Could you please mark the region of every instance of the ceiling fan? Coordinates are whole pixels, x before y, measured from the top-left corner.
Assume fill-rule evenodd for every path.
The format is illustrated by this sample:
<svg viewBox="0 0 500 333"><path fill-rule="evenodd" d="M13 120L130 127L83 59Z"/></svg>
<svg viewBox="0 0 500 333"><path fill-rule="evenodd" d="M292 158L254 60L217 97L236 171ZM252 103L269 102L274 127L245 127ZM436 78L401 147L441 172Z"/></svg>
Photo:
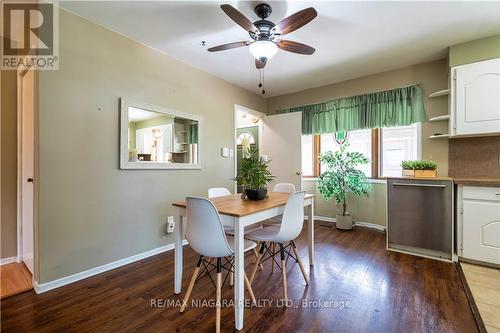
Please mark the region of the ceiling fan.
<svg viewBox="0 0 500 333"><path fill-rule="evenodd" d="M276 24L265 19L271 15L272 10L271 6L265 3L255 6L254 11L260 19L252 23L250 20L239 11L230 5L226 4L221 5L221 9L235 22L248 32L252 40L250 41L240 41L221 45L209 48L208 52L216 52L241 47L249 46L249 50L255 59L255 64L258 69L264 68L268 60L272 58L277 52L280 49L290 52L306 55L310 55L314 53L315 49L307 45L292 41L280 39L285 35L290 33L300 28L312 20L317 16L316 10L312 7L304 9L287 17Z"/></svg>

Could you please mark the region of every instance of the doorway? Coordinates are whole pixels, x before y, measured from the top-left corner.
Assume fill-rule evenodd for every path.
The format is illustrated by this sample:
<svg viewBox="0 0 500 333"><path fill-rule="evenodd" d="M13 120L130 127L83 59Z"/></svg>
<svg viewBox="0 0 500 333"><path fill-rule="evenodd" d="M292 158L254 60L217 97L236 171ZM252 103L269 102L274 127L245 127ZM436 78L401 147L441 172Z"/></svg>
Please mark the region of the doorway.
<svg viewBox="0 0 500 333"><path fill-rule="evenodd" d="M35 110L35 93L36 71L31 67L20 67L17 72L17 196L17 262L2 266L2 298L33 289L33 279L35 268L34 240L35 202Z"/></svg>
<svg viewBox="0 0 500 333"><path fill-rule="evenodd" d="M235 105L234 115L235 123L235 140L234 144L235 170L234 175L236 176L241 166L241 161L244 155L247 154L250 149L257 148L260 152L262 136L262 119L266 114L237 105ZM242 190L241 185L235 182L235 193L241 193Z"/></svg>

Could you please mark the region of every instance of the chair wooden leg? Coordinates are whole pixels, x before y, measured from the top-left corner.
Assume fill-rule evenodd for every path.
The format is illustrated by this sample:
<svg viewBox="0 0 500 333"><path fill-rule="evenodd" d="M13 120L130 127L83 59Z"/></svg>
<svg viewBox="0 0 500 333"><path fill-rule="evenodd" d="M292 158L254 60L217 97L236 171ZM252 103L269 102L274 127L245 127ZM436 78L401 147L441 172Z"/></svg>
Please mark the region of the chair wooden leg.
<svg viewBox="0 0 500 333"><path fill-rule="evenodd" d="M257 249L259 247L260 241L255 248L254 247L253 251L255 258L255 260L258 261L258 257L259 253ZM262 272L263 268L263 265L261 264L259 264L259 268Z"/></svg>
<svg viewBox="0 0 500 333"><path fill-rule="evenodd" d="M306 273L301 259L296 249L296 246L294 242L292 240L292 247L295 257L296 257L300 268L305 281L307 286L309 283L309 281Z"/></svg>
<svg viewBox="0 0 500 333"><path fill-rule="evenodd" d="M200 270L200 268L202 261L203 256L200 256L198 263L194 271L187 290L185 295L183 301L180 311L181 313L184 311L188 301L193 288Z"/></svg>
<svg viewBox="0 0 500 333"><path fill-rule="evenodd" d="M244 278L245 284L247 288L248 292L253 303L256 303L256 299L253 292L251 285L245 272L244 273Z"/></svg>
<svg viewBox="0 0 500 333"><path fill-rule="evenodd" d="M217 258L217 266L216 287L216 333L220 333L221 311L221 285L222 281L221 262L221 258Z"/></svg>
<svg viewBox="0 0 500 333"><path fill-rule="evenodd" d="M280 244L280 251L281 261L282 279L283 283L284 299L287 300L288 298L287 290L286 271L286 266L283 244Z"/></svg>
<svg viewBox="0 0 500 333"><path fill-rule="evenodd" d="M263 241L260 248L258 257L253 269L251 275L249 279L250 284L253 282L255 275L259 267L260 261L261 260L264 253L265 248L265 244Z"/></svg>
<svg viewBox="0 0 500 333"><path fill-rule="evenodd" d="M275 245L276 244L272 243L271 248L272 254L273 252L273 257L271 259L271 265L272 265L271 269L271 273L274 273L274 268L275 264L274 259Z"/></svg>

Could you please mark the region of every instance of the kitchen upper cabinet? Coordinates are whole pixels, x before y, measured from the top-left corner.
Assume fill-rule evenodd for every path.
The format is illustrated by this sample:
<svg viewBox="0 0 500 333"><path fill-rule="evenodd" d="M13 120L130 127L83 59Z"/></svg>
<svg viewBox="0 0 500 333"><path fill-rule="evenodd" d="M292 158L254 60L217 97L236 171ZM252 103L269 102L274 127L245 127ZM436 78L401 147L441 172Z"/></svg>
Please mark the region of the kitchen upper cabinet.
<svg viewBox="0 0 500 333"><path fill-rule="evenodd" d="M459 255L464 258L494 264L500 264L500 188L488 187L481 187L459 186L459 210L458 218L459 226Z"/></svg>
<svg viewBox="0 0 500 333"><path fill-rule="evenodd" d="M452 68L452 75L450 113L451 118L450 125L450 135L455 136L465 135L469 136L500 133L500 58L489 60L458 66Z"/></svg>

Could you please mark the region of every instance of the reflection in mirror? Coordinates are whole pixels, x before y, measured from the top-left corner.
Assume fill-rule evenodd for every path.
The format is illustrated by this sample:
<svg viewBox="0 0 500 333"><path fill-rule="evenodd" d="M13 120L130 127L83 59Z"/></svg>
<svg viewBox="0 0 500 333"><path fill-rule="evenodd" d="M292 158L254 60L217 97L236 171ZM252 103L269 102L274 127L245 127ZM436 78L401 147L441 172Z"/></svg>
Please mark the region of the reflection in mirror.
<svg viewBox="0 0 500 333"><path fill-rule="evenodd" d="M197 163L197 144L198 138L197 131L198 125L197 121L182 118L133 107L128 107L128 114L129 123L128 132L129 141L128 139L129 162L136 162L163 163Z"/></svg>

